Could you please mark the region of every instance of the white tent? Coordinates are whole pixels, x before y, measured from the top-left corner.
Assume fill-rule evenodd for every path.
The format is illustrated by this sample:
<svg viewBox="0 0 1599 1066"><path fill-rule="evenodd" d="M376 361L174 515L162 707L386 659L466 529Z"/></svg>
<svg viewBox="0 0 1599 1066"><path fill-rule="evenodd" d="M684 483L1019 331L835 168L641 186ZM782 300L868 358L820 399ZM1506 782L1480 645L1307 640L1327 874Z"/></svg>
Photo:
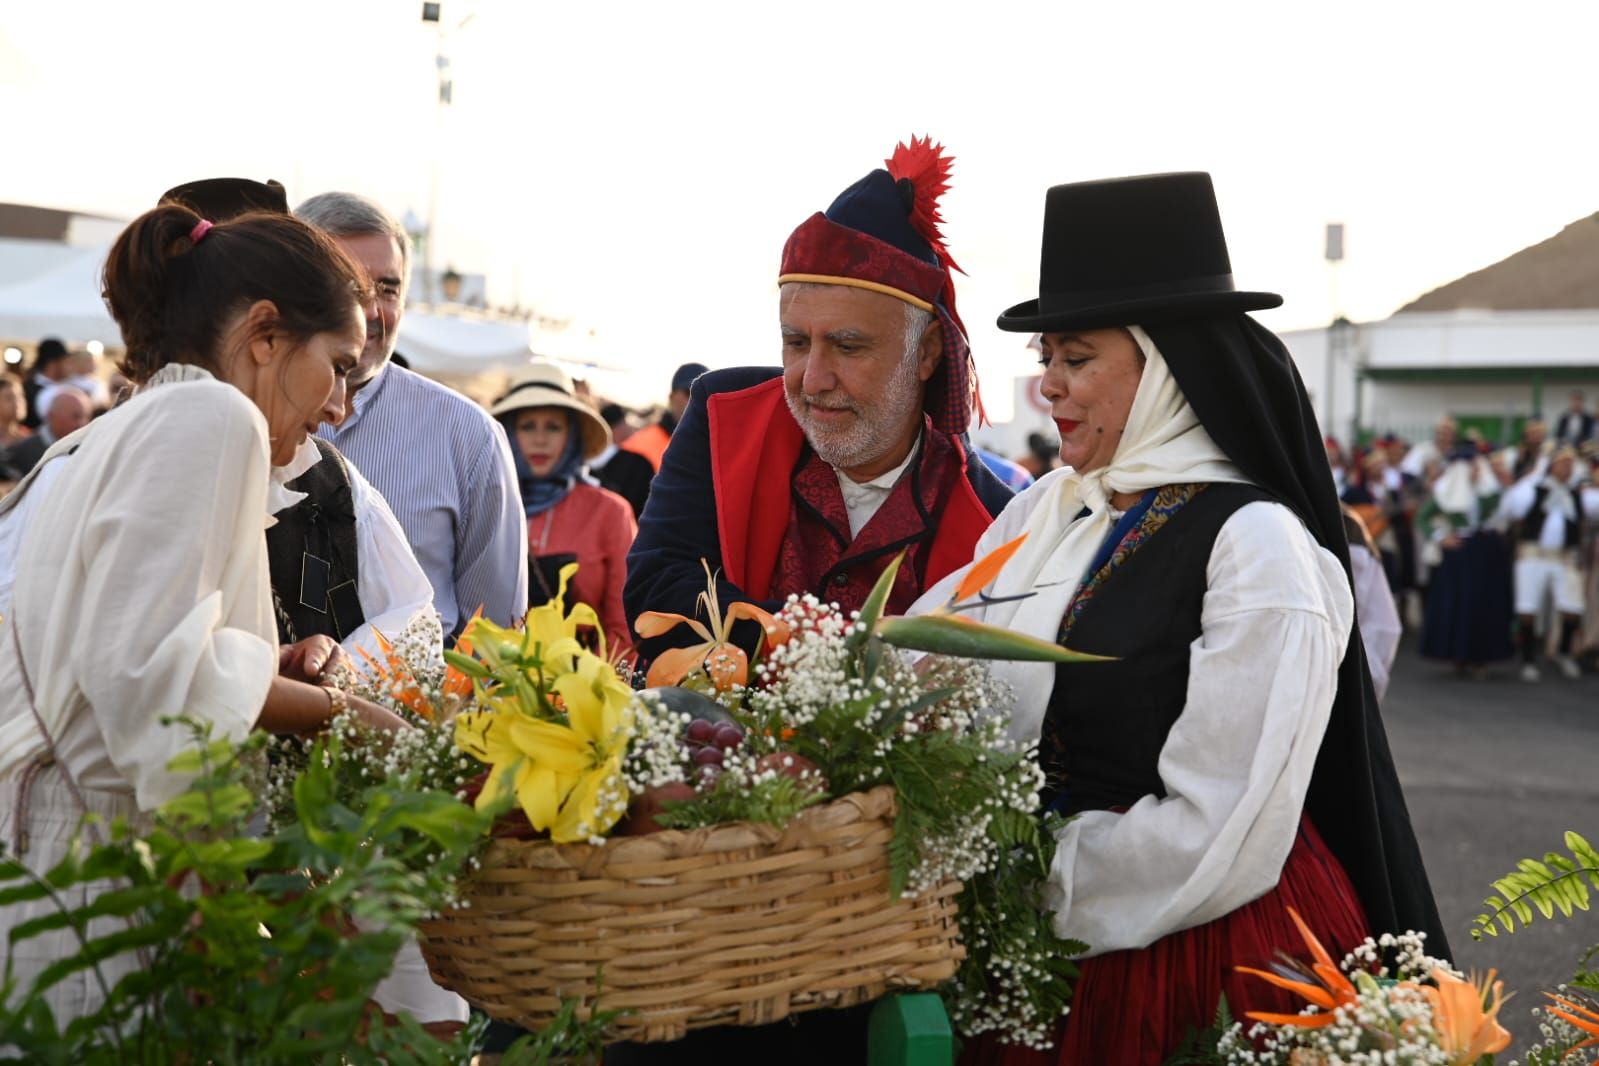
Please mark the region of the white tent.
<svg viewBox="0 0 1599 1066"><path fill-rule="evenodd" d="M0 340L30 342L55 335L73 346L97 340L110 349L122 346L120 332L100 297L100 274L108 248L84 248L70 258L24 280L0 286ZM533 357L527 322L478 316L446 315L412 308L401 320L399 346L419 372L457 374L513 370Z"/></svg>
<svg viewBox="0 0 1599 1066"><path fill-rule="evenodd" d="M457 375L499 371L513 371L533 358L528 322L521 320L503 319L471 314L445 314L413 308L407 310L401 320L397 348L409 361L413 369L421 373Z"/></svg>
<svg viewBox="0 0 1599 1066"><path fill-rule="evenodd" d="M58 337L72 345L98 341L109 347L120 347L120 332L100 297L100 275L107 248L85 248L76 256L29 279L0 287L0 340L33 342L48 335Z"/></svg>

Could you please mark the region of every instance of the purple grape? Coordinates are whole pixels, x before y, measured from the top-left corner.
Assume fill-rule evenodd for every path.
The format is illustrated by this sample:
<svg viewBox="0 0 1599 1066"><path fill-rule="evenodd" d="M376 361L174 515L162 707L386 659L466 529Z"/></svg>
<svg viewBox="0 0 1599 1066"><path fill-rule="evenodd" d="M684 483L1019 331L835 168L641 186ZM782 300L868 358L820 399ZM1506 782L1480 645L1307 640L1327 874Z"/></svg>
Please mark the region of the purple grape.
<svg viewBox="0 0 1599 1066"><path fill-rule="evenodd" d="M695 719L689 723L686 732L687 739L692 743L706 744L711 741L717 729L716 725L704 719Z"/></svg>
<svg viewBox="0 0 1599 1066"><path fill-rule="evenodd" d="M692 757L694 764L701 767L710 766L722 767L723 761L723 755L722 750L714 747L704 747L695 751Z"/></svg>
<svg viewBox="0 0 1599 1066"><path fill-rule="evenodd" d="M724 723L715 727L712 743L724 751L740 746L744 738L743 731L735 725Z"/></svg>

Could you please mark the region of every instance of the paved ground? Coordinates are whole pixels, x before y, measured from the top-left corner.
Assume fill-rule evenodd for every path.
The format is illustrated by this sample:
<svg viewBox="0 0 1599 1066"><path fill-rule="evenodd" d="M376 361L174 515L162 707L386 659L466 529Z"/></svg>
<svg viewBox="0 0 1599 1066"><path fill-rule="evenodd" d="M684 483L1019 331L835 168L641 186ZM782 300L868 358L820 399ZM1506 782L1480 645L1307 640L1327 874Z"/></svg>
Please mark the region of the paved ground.
<svg viewBox="0 0 1599 1066"><path fill-rule="evenodd" d="M1563 848L1563 833L1570 828L1599 843L1599 675L1568 682L1546 667L1541 685L1518 681L1512 664L1501 664L1482 682L1457 677L1447 665L1422 661L1408 643L1401 651L1384 707L1384 717L1413 820L1457 963L1464 970L1498 967L1510 988L1521 992L1505 1012L1519 1046L1533 1028L1525 1010L1542 998L1537 991L1568 979L1587 946L1599 942L1599 906L1587 914L1537 924L1510 936L1473 943L1468 931L1496 877L1513 869L1518 860Z"/></svg>

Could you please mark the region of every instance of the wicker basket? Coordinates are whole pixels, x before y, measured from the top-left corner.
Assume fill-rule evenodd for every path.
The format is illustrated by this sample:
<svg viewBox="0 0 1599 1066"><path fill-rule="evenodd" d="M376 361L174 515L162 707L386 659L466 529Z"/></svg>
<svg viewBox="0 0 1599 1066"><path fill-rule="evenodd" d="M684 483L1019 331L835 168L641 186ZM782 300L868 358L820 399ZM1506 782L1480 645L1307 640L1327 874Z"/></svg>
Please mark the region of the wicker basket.
<svg viewBox="0 0 1599 1066"><path fill-rule="evenodd" d="M762 1025L808 1009L851 1006L895 990L933 986L951 977L964 955L958 936L955 881L913 899L890 900L888 845L893 835L894 789L882 786L806 810L782 831L750 822L613 839L600 846L500 840L493 845L469 891L469 906L421 924L424 953L436 979L493 1017L532 1029L550 1020L565 997L593 1006L599 970L603 985L599 1008L630 1012L616 1023L613 1036L636 1041L678 1040L690 1029L727 1024Z"/></svg>

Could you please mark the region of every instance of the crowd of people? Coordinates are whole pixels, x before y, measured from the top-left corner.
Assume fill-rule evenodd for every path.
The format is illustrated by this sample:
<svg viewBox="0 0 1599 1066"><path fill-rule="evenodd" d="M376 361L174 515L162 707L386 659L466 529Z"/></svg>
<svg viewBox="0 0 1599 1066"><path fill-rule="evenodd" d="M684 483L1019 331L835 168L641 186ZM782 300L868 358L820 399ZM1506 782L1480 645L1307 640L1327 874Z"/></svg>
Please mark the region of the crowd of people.
<svg viewBox="0 0 1599 1066"><path fill-rule="evenodd" d="M1599 481L1595 481L1599 442L1582 391L1574 391L1551 436L1544 420L1527 419L1517 440L1500 448L1473 429L1462 433L1453 418L1440 419L1431 440L1410 444L1394 435L1380 436L1364 447L1349 452L1330 436L1324 445L1340 496L1356 527L1352 541L1379 563L1381 579L1371 587L1386 590L1395 605L1391 614L1367 596L1368 603L1393 621L1362 628L1375 669L1385 669L1397 646L1400 620L1420 631L1419 650L1425 657L1450 662L1464 675L1482 678L1493 663L1516 659L1521 679L1538 683L1548 668L1574 680L1599 656L1599 590L1599 570L1593 563L1599 534ZM1371 653L1374 631L1385 638L1379 651Z"/></svg>
<svg viewBox="0 0 1599 1066"><path fill-rule="evenodd" d="M1033 443L1015 471L970 445L978 388L938 209L951 167L940 146L915 139L794 228L779 257L775 358L741 369L679 368L664 417L644 425L546 363L529 367L488 410L394 361L411 254L404 230L382 206L354 193L326 192L290 209L281 185L220 178L171 189L117 239L104 272L107 302L123 333L129 397L83 425L59 372L34 436L1 426L38 453L0 508L0 826L42 868L60 856L85 810L139 820L183 784L166 766L181 738L159 722L179 710L211 722L218 736L312 729L351 709L382 729L404 723L326 683L330 666L406 614L436 610L447 643L478 613L508 625L571 578L624 669L662 654L679 634L635 640L629 623L647 610L692 615L712 573L721 599L772 608L807 593L857 609L892 559L903 558L887 606L899 614L938 608L979 557L1027 533L975 615L1107 659L1059 665L999 662L1014 739L1038 748L1049 810L1068 815L1044 901L1060 934L1092 945L1050 1062L1159 1063L1226 998L1233 1011L1297 1009L1289 994L1244 983L1235 969L1301 945L1289 907L1337 954L1373 933L1424 930L1435 954L1449 954L1378 714L1372 672L1358 648L1350 528L1306 393L1283 344L1248 315L1282 299L1235 286L1210 176L1186 173L1072 183L1047 190L1038 294L998 315L1000 329L1034 336L1059 447ZM1555 452L1528 493L1499 482L1492 506L1478 490L1492 466L1441 441L1428 495L1443 524L1427 590L1434 599L1487 563L1484 533L1503 502L1535 527L1528 562L1579 525L1584 504ZM703 1030L676 1044L610 1048L608 1062L862 1060L864 1013L822 1011L776 1026ZM383 1007L446 1026L466 1017L462 1001L431 983L412 944L376 996ZM1383 470L1364 464L1341 488L1370 495L1366 531L1392 509ZM77 976L50 989L62 1021L100 994ZM71 944L37 937L15 970L27 982ZM965 1052L970 1062L1042 1061L1022 1049L978 1039ZM1372 557L1400 569L1400 552L1376 529ZM0 933L38 913L19 903L0 909ZM1433 512L1415 508L1410 528L1432 530Z"/></svg>

